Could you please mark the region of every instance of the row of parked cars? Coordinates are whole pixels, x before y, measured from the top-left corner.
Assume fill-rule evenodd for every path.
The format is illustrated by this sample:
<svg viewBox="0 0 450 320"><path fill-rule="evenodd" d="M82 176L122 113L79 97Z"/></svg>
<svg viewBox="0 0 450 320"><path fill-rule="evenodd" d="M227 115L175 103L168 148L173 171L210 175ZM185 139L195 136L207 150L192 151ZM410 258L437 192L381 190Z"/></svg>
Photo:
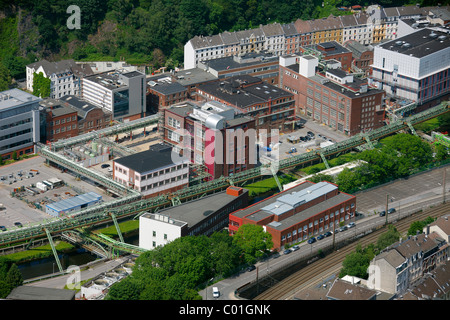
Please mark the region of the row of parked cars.
<svg viewBox="0 0 450 320"><path fill-rule="evenodd" d="M388 214L392 214L392 213L396 212L396 209L394 208L388 209ZM381 217L386 215L386 211L384 210L380 212L379 216Z"/></svg>
<svg viewBox="0 0 450 320"><path fill-rule="evenodd" d="M307 243L310 244L311 244L317 241L317 240L321 240L332 235L333 233L330 231L327 232L318 236L316 237L318 238L313 237L308 240ZM351 228L355 227L356 224L353 222L351 222L347 225L343 226L338 229L335 229L335 233L341 232Z"/></svg>

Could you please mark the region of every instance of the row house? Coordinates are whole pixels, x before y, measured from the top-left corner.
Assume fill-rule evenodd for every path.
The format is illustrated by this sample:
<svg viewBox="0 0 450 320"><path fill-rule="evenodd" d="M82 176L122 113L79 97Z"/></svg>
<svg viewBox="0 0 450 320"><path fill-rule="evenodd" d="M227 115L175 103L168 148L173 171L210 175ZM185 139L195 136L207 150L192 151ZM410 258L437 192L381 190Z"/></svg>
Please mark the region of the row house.
<svg viewBox="0 0 450 320"><path fill-rule="evenodd" d="M82 79L85 77L93 74L92 70L88 64L76 64L74 60L72 59L55 62L50 62L44 59L40 61L30 64L26 66L26 85L28 91L33 92L33 88L34 74L42 73L44 77L51 80L50 87L50 98L56 99L68 95L81 95Z"/></svg>
<svg viewBox="0 0 450 320"><path fill-rule="evenodd" d="M308 20L299 20L286 24L275 23L266 25L261 25L257 28L232 32L227 31L217 35L209 36L196 36L186 43L184 49L184 69L196 68L199 61L264 50L280 55L295 53L296 45L302 46L333 41L340 43L350 40L355 40L364 45L379 43L386 39L395 39L397 35L398 23L399 19L417 18L423 15L444 16L441 12L432 15L432 10L437 7L419 7L415 6L384 8L378 5L370 5L365 11L359 10L352 15L335 16L331 15L325 18Z"/></svg>
<svg viewBox="0 0 450 320"><path fill-rule="evenodd" d="M446 241L437 235L431 234L419 234L414 236L410 236L405 240L397 242L387 248L373 259L370 264L368 270L369 276L367 282L367 286L372 289L379 290L393 294L401 295L407 291L412 285L418 281L425 275L446 262L448 257L448 246Z"/></svg>

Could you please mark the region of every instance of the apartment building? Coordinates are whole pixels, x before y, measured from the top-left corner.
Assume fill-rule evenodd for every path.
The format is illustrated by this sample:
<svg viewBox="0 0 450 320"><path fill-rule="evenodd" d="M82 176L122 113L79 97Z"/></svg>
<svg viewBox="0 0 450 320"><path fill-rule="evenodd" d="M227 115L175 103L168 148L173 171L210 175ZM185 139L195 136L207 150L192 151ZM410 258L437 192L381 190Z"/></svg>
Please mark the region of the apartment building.
<svg viewBox="0 0 450 320"><path fill-rule="evenodd" d="M51 80L50 89L50 98L56 99L68 95L80 95L81 90L82 80L84 77L94 74L89 64L78 64L72 59L55 62L50 62L44 59L38 62L33 63L26 66L26 83L28 91L33 92L33 87L34 73L42 73L43 76Z"/></svg>
<svg viewBox="0 0 450 320"><path fill-rule="evenodd" d="M256 157L255 142L245 133L255 128L255 122L253 118L241 115L235 115L235 109L214 101L196 103L191 101L186 102L164 109L163 120L159 129L163 136L163 140L174 147L174 152L179 153L196 166L204 175L204 179L209 180L228 175L252 168L256 165ZM196 177L201 177L200 172Z"/></svg>
<svg viewBox="0 0 450 320"><path fill-rule="evenodd" d="M172 146L161 144L152 145L149 150L116 159L113 160L113 180L121 183L142 193L144 198L161 195L179 190L185 187L189 184L189 161L172 153Z"/></svg>
<svg viewBox="0 0 450 320"><path fill-rule="evenodd" d="M0 155L4 160L11 159L14 152L19 156L27 154L31 154L36 152L36 145L40 140L40 120L39 103L41 99L23 91L18 89L13 89L0 92Z"/></svg>
<svg viewBox="0 0 450 320"><path fill-rule="evenodd" d="M294 94L296 114L308 117L333 129L350 136L378 128L384 125L384 91L370 86L368 82L355 77L339 69L318 70L319 64L319 59L312 56L294 56L280 58L280 87Z"/></svg>
<svg viewBox="0 0 450 320"><path fill-rule="evenodd" d="M445 240L430 234L418 234L420 235L410 236L405 240L397 242L386 249L372 260L368 269L369 275L367 282L367 286L372 289L379 290L393 294L400 295L406 292L409 287L423 277L423 275L433 270L446 262L448 255L448 247Z"/></svg>
<svg viewBox="0 0 450 320"><path fill-rule="evenodd" d="M137 71L121 73L118 71L113 71L109 72L101 73L82 78L82 92L81 96L84 100L89 102L96 106L101 108L108 112L112 113L113 119L118 121L133 120L143 117L146 110L146 92L147 88L145 74Z"/></svg>
<svg viewBox="0 0 450 320"><path fill-rule="evenodd" d="M333 231L341 223L348 223L355 213L356 207L356 197L339 191L336 185L324 181L317 184L307 181L274 195L243 209L230 213L229 231L232 236L243 224L252 224L261 225L265 231L272 235L273 249L279 250L287 244L292 244L329 231Z"/></svg>
<svg viewBox="0 0 450 320"><path fill-rule="evenodd" d="M188 41L184 48L184 68L189 69L197 67L200 61L253 52L258 52L262 50L268 50L278 56L297 52L296 45L303 46L333 41L340 43L350 40L355 40L364 45L381 43L385 39L389 40L397 38L398 19L416 18L422 15L432 14L430 10L435 10L436 21L446 21L447 14L442 10L449 7L421 7L413 6L385 8L378 5L372 5L367 7L365 11L361 10L355 10L352 15L345 15L336 17L332 15L321 19L303 20L298 19L294 22L281 25L276 23L265 25L261 25L257 28L233 32L226 32L207 37L197 36Z"/></svg>
<svg viewBox="0 0 450 320"><path fill-rule="evenodd" d="M409 104L409 108L398 107L392 113L401 113L422 110L429 106L435 105L448 98L450 81L450 36L446 33L425 28L400 38L386 42L374 48L373 71L372 77L375 85L380 89L385 91L388 96L400 101L404 100L415 104Z"/></svg>
<svg viewBox="0 0 450 320"><path fill-rule="evenodd" d="M264 129L267 131L269 140L271 130L277 130L280 132L290 132L293 128L295 113L294 97L293 93L264 82L259 78L247 75L231 77L220 81L205 84L197 86L197 95L196 99L199 101L217 101L230 107L234 108L236 113L248 116L254 118L256 122L255 126L257 130Z"/></svg>

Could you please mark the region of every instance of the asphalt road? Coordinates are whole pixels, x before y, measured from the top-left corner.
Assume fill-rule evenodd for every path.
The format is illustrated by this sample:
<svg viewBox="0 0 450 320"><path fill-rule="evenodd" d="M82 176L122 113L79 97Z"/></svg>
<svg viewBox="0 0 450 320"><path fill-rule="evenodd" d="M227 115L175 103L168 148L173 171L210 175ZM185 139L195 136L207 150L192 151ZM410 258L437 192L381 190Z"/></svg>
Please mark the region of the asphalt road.
<svg viewBox="0 0 450 320"><path fill-rule="evenodd" d="M389 194L389 208L395 208L396 212L388 215L388 222L392 219L397 219L421 208L425 208L443 202L442 189L443 168L427 172L383 186L357 194L357 210L364 214L356 220L356 227L347 230L336 234L336 241L356 234L361 233L374 227L385 223L387 217L380 217L378 212L384 210L386 205L386 194ZM256 280L257 276L261 277L267 274L271 270L277 269L299 258L330 244L332 236L318 241L311 245L306 243L301 244L299 250L286 255L282 253L277 257L256 264L257 269L249 272L241 272L241 273L211 285L204 290L200 291L200 295L206 300L216 299L219 300L237 300L234 294L235 290L249 282ZM219 298L212 298L212 286L218 287L221 294ZM450 185L447 173L446 194L446 199L450 199L450 195L449 191Z"/></svg>

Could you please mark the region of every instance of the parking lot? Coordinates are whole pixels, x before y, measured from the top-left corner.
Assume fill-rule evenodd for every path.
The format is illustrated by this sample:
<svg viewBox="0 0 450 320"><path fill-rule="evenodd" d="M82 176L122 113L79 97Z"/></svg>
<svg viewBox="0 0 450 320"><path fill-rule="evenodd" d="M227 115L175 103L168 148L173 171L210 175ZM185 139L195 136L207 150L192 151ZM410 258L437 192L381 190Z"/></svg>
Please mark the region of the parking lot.
<svg viewBox="0 0 450 320"><path fill-rule="evenodd" d="M304 126L290 133L281 134L279 139L280 143L278 147L280 160L288 157L297 155L315 150L317 150L330 144L342 141L348 138L348 137L322 124L317 123L311 120L307 120L303 119L302 121Z"/></svg>
<svg viewBox="0 0 450 320"><path fill-rule="evenodd" d="M68 185L57 189L49 190L33 197L29 195L30 201L39 202L43 199L60 200L78 194L92 191L97 193L102 196L104 201L108 201L112 199L104 190L92 184L85 181L76 179L74 175L66 172L62 173L61 170L45 165L45 159L39 156L17 162L13 164L0 167L0 177L5 177L5 180L0 181L0 202L4 207L0 212L0 226L4 226L8 229L16 228L14 222L19 222L24 225L40 223L44 220L54 218L43 211L36 208L32 205L15 197L11 197L11 192L23 186L35 185L40 181L57 178L63 181ZM34 172L33 176L28 175L27 172ZM21 170L22 175L18 175ZM14 178L9 178L11 174Z"/></svg>

